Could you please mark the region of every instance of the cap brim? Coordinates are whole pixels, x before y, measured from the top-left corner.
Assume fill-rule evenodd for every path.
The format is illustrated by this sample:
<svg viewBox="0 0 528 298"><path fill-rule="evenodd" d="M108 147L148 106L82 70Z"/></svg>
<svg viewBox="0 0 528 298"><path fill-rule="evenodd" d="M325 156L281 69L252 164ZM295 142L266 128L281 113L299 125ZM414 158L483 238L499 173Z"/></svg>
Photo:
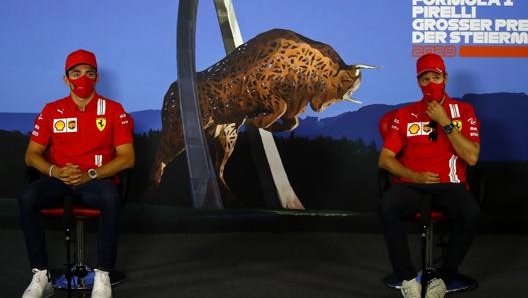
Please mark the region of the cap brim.
<svg viewBox="0 0 528 298"><path fill-rule="evenodd" d="M419 76L427 72L434 72L438 74L442 74L445 72L442 70L440 70L436 68L434 68L429 69L425 69L421 71L416 75Z"/></svg>
<svg viewBox="0 0 528 298"><path fill-rule="evenodd" d="M90 63L85 62L82 62L75 64L66 69L66 73L67 72L73 68L79 65L88 65L92 67L97 70L97 67L93 65Z"/></svg>

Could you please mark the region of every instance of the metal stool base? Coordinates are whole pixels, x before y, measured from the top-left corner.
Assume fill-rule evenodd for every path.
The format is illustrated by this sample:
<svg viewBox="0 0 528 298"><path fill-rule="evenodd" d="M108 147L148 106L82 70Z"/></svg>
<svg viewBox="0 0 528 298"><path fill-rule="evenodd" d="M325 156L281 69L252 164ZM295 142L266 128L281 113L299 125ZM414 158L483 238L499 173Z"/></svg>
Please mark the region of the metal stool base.
<svg viewBox="0 0 528 298"><path fill-rule="evenodd" d="M475 290L478 286L478 282L471 278L464 275L459 274L454 277L450 282L446 284L447 293L464 291ZM383 279L383 283L390 288L400 290L402 285L403 280L395 276L395 274L390 274Z"/></svg>
<svg viewBox="0 0 528 298"><path fill-rule="evenodd" d="M91 290L93 287L95 272L90 268L88 268L87 275L83 277L73 276L71 280L71 289L75 291ZM61 290L68 290L68 282L65 274L63 269L55 269L51 271L52 277L57 276L57 278L53 278L52 284L53 288ZM113 271L109 273L112 287L121 283L125 280L125 274L120 271Z"/></svg>

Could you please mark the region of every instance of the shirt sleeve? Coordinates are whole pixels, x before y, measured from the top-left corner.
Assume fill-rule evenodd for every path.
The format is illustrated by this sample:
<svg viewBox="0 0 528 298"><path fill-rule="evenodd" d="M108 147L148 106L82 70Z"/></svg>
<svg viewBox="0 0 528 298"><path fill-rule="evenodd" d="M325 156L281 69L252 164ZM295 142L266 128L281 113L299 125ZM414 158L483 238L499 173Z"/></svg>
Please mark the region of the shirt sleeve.
<svg viewBox="0 0 528 298"><path fill-rule="evenodd" d="M114 123L113 132L114 146L116 147L125 144L129 143L133 143L133 121L128 113L125 112L121 104L117 104L116 111L114 114Z"/></svg>
<svg viewBox="0 0 528 298"><path fill-rule="evenodd" d="M401 110L398 110L390 126L389 131L387 135L384 140L384 144L383 147L390 150L396 154L399 153L405 144L405 129L402 129L402 125Z"/></svg>
<svg viewBox="0 0 528 298"><path fill-rule="evenodd" d="M48 103L40 113L35 120L33 130L31 134L30 140L35 142L46 147L49 143L51 138L53 127L53 118L50 112L50 108Z"/></svg>
<svg viewBox="0 0 528 298"><path fill-rule="evenodd" d="M472 106L468 104L465 108L460 129L461 133L469 139L474 142L480 143L480 121L477 117Z"/></svg>

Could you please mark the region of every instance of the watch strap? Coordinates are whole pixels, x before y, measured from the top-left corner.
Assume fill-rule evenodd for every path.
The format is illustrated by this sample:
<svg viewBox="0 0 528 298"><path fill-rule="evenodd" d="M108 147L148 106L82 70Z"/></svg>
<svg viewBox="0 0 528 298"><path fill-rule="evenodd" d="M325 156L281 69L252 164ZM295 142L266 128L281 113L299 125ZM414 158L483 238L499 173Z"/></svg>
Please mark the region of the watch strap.
<svg viewBox="0 0 528 298"><path fill-rule="evenodd" d="M449 124L444 126L443 125L443 129L444 133L448 135L452 133L454 128L454 124L452 123Z"/></svg>

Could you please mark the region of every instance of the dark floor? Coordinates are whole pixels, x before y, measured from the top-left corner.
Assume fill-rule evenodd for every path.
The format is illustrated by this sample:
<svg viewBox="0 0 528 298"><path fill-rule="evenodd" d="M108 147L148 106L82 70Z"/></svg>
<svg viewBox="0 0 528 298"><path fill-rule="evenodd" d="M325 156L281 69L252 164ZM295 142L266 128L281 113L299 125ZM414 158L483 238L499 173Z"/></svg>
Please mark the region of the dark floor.
<svg viewBox="0 0 528 298"><path fill-rule="evenodd" d="M114 288L114 298L151 297L220 297L224 298L269 297L301 298L320 297L401 297L400 293L383 285L381 280L390 271L384 244L375 217L334 212L315 214L308 213L268 212L193 213L168 211L167 207L128 207L119 248L118 267L128 275L126 281ZM478 236L460 271L478 280L480 287L473 291L450 294L447 297L474 298L527 297L521 290L528 279L528 234L484 229ZM22 235L16 224L16 216L9 215L10 204L3 205L0 235L2 246L0 258L0 281L1 297L19 297L31 278ZM60 268L65 261L62 232L51 224L48 239L51 252L50 263ZM87 254L93 262L96 234L88 227L87 242ZM418 260L420 242L418 236L413 234L410 242ZM57 291L53 297L66 297L66 291Z"/></svg>
<svg viewBox="0 0 528 298"><path fill-rule="evenodd" d="M295 232L275 233L253 232L225 232L221 233L123 234L119 252L118 267L126 272L127 280L114 288L114 297L264 297L400 297L399 292L385 287L380 281L389 270L381 235L324 232ZM519 235L479 235L461 270L479 281L480 287L473 291L447 295L455 297L511 297L527 297L521 290L528 279L528 237ZM5 230L0 233L3 245L0 263L2 297L19 297L31 277L23 246L20 230ZM62 233L53 231L49 236L49 241L55 249L50 257L52 263L60 266L64 261L64 252L61 245ZM66 297L66 291L56 291L55 297ZM94 234L88 234L88 243L93 244ZM90 244L87 250L89 255L93 255L93 248Z"/></svg>

